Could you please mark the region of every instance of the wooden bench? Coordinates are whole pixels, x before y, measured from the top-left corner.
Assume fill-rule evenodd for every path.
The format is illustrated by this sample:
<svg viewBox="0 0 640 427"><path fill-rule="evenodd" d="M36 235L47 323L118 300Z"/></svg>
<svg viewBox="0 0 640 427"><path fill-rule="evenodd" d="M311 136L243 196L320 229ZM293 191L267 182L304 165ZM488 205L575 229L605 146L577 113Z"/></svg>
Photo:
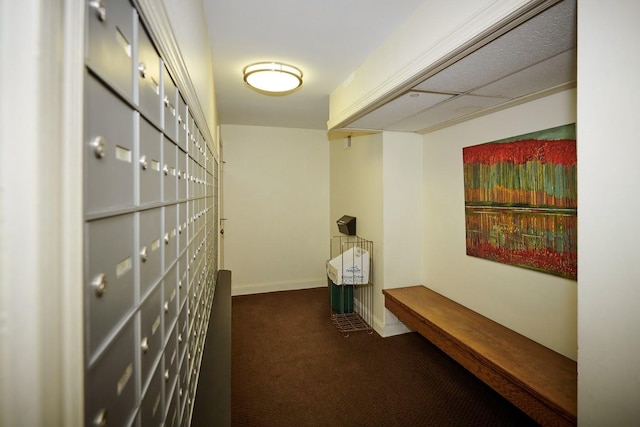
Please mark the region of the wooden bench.
<svg viewBox="0 0 640 427"><path fill-rule="evenodd" d="M385 306L407 326L414 329L540 424L544 426L568 426L577 424L577 363L421 285L402 288L382 290L385 296Z"/></svg>

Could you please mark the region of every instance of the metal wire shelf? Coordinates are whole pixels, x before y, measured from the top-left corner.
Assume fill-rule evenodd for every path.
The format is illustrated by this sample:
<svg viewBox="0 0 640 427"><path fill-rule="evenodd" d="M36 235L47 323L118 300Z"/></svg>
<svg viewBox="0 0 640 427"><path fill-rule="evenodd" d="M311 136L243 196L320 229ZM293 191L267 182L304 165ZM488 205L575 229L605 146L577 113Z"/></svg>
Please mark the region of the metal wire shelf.
<svg viewBox="0 0 640 427"><path fill-rule="evenodd" d="M348 236L335 236L331 238L331 262L337 265L332 271L328 268L328 283L330 300L331 320L339 331L346 334L357 331L366 331L373 334L373 271L372 266L373 242L357 236Z"/></svg>

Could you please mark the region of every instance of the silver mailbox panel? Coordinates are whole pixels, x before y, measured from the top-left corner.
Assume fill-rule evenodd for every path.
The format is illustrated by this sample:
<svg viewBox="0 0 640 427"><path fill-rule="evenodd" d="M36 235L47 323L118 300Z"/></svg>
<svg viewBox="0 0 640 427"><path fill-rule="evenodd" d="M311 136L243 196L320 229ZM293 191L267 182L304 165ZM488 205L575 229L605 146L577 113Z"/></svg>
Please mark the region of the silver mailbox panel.
<svg viewBox="0 0 640 427"><path fill-rule="evenodd" d="M188 234L187 221L188 221L187 214L187 202L183 202L178 204L178 253L182 254L187 247L188 237L187 239Z"/></svg>
<svg viewBox="0 0 640 427"><path fill-rule="evenodd" d="M88 274L85 285L85 297L87 313L86 317L89 321L88 336L87 342L90 356L99 346L133 307L134 301L134 266L136 259L134 255L134 214L127 214L94 221L88 223L87 239L88 243Z"/></svg>
<svg viewBox="0 0 640 427"><path fill-rule="evenodd" d="M162 185L162 137L161 133L148 122L144 118L140 118L140 141L139 166L140 170L139 179L139 198L141 206L160 202L162 198L161 183Z"/></svg>
<svg viewBox="0 0 640 427"><path fill-rule="evenodd" d="M166 427L176 427L180 426L181 418L181 413L179 403L178 392L178 388L176 384L170 392L170 396L171 400L169 401L166 415L164 425Z"/></svg>
<svg viewBox="0 0 640 427"><path fill-rule="evenodd" d="M85 426L101 425L99 420L106 419L108 425L120 426L129 425L138 403L136 388L135 337L134 319L130 320L110 344L106 351L99 360L94 363L88 370L86 380Z"/></svg>
<svg viewBox="0 0 640 427"><path fill-rule="evenodd" d="M177 131L178 133L177 144L185 153L188 149L188 143L187 145L188 137L187 133L188 125L188 113L186 104L183 98L178 94L178 127Z"/></svg>
<svg viewBox="0 0 640 427"><path fill-rule="evenodd" d="M179 356L180 358L184 357L185 352L187 348L188 332L188 310L187 305L181 305L182 308L179 313L177 324L178 332L178 336L177 338L178 342Z"/></svg>
<svg viewBox="0 0 640 427"><path fill-rule="evenodd" d="M166 138L163 138L163 158L164 194L163 200L166 202L175 202L177 199L177 146L170 140Z"/></svg>
<svg viewBox="0 0 640 427"><path fill-rule="evenodd" d="M197 132L197 130L194 119L191 112L189 112L188 115L189 120L188 121L188 126L187 143L188 147L186 151L191 155L191 151L195 150L194 146L195 140L195 135Z"/></svg>
<svg viewBox="0 0 640 427"><path fill-rule="evenodd" d="M133 125L134 113L129 107L111 92L100 84L93 76L87 74L85 80L85 147L84 151L85 173L85 212L89 214L112 211L118 208L125 208L134 206L134 188L133 184L134 170L134 129Z"/></svg>
<svg viewBox="0 0 640 427"><path fill-rule="evenodd" d="M178 377L179 361L179 354L177 344L177 329L175 328L170 332L163 356L164 358L165 382L165 390L173 389L176 383ZM165 407L168 407L170 396L165 394Z"/></svg>
<svg viewBox="0 0 640 427"><path fill-rule="evenodd" d="M88 2L88 44L87 48L88 56L86 60L87 65L111 85L115 87L131 100L133 95L132 58L133 29L135 13L133 8L128 0L112 0L105 2Z"/></svg>
<svg viewBox="0 0 640 427"><path fill-rule="evenodd" d="M174 264L166 275L164 281L163 303L164 319L165 331L168 331L172 329L177 319L178 301L178 268L177 264Z"/></svg>
<svg viewBox="0 0 640 427"><path fill-rule="evenodd" d="M157 363L163 347L164 341L162 330L162 285L159 283L140 307L140 336L141 380L142 387L144 388L149 380L149 376Z"/></svg>
<svg viewBox="0 0 640 427"><path fill-rule="evenodd" d="M192 199L196 197L197 197L195 190L195 183L196 165L197 165L194 159L193 158L189 158L189 177L188 188L189 198Z"/></svg>
<svg viewBox="0 0 640 427"><path fill-rule="evenodd" d="M164 253L164 268L166 272L177 259L177 205L170 205L163 208L164 214L164 226L163 231Z"/></svg>
<svg viewBox="0 0 640 427"><path fill-rule="evenodd" d="M187 190L188 187L186 178L187 166L187 154L179 148L177 151L177 160L178 196L178 200L186 200L188 195Z"/></svg>
<svg viewBox="0 0 640 427"><path fill-rule="evenodd" d="M180 401L181 408L183 411L188 402L189 383L190 375L190 363L189 358L185 356L182 360L180 367L179 375L178 388L178 394Z"/></svg>
<svg viewBox="0 0 640 427"><path fill-rule="evenodd" d="M164 98L163 102L164 108L164 132L171 140L176 141L177 139L177 117L178 113L177 108L177 92L176 87L166 67L164 67L164 76L163 80L164 86Z"/></svg>
<svg viewBox="0 0 640 427"><path fill-rule="evenodd" d="M137 68L138 90L138 102L140 110L149 120L157 126L160 126L161 120L162 107L160 86L161 80L161 65L160 58L145 29L141 22L138 23L138 61Z"/></svg>
<svg viewBox="0 0 640 427"><path fill-rule="evenodd" d="M188 288L189 272L187 268L188 266L188 251L184 251L180 256L179 260L178 269L178 285L179 303L178 301L179 307L182 307L186 298L187 290Z"/></svg>
<svg viewBox="0 0 640 427"><path fill-rule="evenodd" d="M155 370L148 386L143 396L140 407L141 426L161 426L164 414L163 383L162 373L163 373L161 360L155 367Z"/></svg>
<svg viewBox="0 0 640 427"><path fill-rule="evenodd" d="M162 247L163 243L162 226L162 208L151 209L139 212L139 238L140 270L140 279L139 284L141 297L144 298L154 284L160 279L162 272Z"/></svg>

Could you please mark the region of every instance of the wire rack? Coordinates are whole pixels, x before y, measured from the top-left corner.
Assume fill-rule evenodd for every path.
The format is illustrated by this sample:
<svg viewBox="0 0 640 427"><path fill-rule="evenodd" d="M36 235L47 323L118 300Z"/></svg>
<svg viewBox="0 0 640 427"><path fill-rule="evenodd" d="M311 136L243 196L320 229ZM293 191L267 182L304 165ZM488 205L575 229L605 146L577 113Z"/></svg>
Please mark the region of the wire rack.
<svg viewBox="0 0 640 427"><path fill-rule="evenodd" d="M373 271L372 266L373 242L357 236L349 236L345 235L331 237L331 259L327 264L328 281L331 315L331 320L338 330L347 334L356 331L364 331L373 332Z"/></svg>

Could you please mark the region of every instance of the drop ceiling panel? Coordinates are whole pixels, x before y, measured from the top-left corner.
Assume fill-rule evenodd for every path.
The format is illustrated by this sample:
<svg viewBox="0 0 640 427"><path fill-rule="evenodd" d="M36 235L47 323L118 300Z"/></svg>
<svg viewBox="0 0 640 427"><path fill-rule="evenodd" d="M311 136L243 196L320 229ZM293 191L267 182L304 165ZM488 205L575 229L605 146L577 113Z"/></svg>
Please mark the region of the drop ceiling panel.
<svg viewBox="0 0 640 427"><path fill-rule="evenodd" d="M452 95L447 94L416 92L408 92L377 109L363 117L351 123L347 128L350 129L374 129L381 130L392 124L422 111L452 97Z"/></svg>
<svg viewBox="0 0 640 427"><path fill-rule="evenodd" d="M441 104L388 126L384 130L417 132L435 125L486 109L508 101L506 98L499 98L470 95L461 95Z"/></svg>
<svg viewBox="0 0 640 427"><path fill-rule="evenodd" d="M543 90L576 80L576 52L574 48L557 56L555 56L479 89L472 91L476 95L501 97L513 99L539 92Z"/></svg>
<svg viewBox="0 0 640 427"><path fill-rule="evenodd" d="M465 93L517 72L568 50L576 46L575 29L575 1L565 1L555 5L457 62L414 87L417 90L440 92L452 92Z"/></svg>

